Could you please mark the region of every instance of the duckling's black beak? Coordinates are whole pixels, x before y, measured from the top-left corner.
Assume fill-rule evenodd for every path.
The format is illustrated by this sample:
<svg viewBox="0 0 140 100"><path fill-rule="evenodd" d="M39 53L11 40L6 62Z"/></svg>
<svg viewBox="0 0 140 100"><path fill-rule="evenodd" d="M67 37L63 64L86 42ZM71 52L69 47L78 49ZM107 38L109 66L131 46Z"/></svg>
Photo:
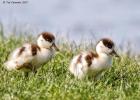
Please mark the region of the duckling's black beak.
<svg viewBox="0 0 140 100"><path fill-rule="evenodd" d="M55 44L54 42L52 45L52 47L57 51L59 51L59 49Z"/></svg>
<svg viewBox="0 0 140 100"><path fill-rule="evenodd" d="M114 49L110 54L116 56L114 57L119 57L119 56Z"/></svg>

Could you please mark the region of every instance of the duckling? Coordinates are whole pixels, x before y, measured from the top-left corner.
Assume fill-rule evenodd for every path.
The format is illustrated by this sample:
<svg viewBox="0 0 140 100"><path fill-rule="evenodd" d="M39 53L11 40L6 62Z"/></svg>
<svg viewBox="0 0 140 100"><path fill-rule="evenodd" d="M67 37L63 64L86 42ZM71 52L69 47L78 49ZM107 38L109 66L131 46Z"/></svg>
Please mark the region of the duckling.
<svg viewBox="0 0 140 100"><path fill-rule="evenodd" d="M69 66L69 70L71 73L72 74L79 79L84 79L85 76L88 76L93 77L94 81L95 80L99 79L100 76L103 71L111 67L112 63L112 59L114 55L117 57L119 57L115 50L114 51L115 46L114 42L110 39L108 38L104 38L102 39L97 43L96 48L96 53L91 51L89 51L83 52L73 57Z"/></svg>
<svg viewBox="0 0 140 100"><path fill-rule="evenodd" d="M37 44L27 43L26 43L22 46L14 50L11 54L8 60L4 63L4 67L9 71L16 70L25 70L23 71L27 72L31 71L36 73L38 68L43 64L47 63L54 55L55 53L55 51L59 51L58 47L55 44L55 37L52 33L46 32L42 32L39 36L37 40Z"/></svg>

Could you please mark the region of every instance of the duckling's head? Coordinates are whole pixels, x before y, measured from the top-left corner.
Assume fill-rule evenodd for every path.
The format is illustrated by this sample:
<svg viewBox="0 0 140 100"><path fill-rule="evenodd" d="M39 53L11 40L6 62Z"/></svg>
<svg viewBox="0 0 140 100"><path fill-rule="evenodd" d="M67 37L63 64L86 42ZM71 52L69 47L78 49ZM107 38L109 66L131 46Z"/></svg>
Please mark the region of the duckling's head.
<svg viewBox="0 0 140 100"><path fill-rule="evenodd" d="M116 55L114 56L119 57L114 48L115 48L115 44L114 43L111 39L105 38L102 39L97 43L96 48L96 52L99 54L106 54L110 56Z"/></svg>
<svg viewBox="0 0 140 100"><path fill-rule="evenodd" d="M46 49L54 48L57 52L59 50L57 46L55 44L55 37L52 33L46 32L44 32L40 34L37 40L37 43L39 47L44 48L48 48Z"/></svg>

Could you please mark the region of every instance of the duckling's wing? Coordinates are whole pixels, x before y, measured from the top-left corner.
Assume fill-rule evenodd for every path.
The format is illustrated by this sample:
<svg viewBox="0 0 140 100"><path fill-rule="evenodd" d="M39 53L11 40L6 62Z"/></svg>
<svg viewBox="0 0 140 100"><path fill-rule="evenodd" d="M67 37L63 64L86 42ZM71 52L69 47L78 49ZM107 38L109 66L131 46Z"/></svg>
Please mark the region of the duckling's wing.
<svg viewBox="0 0 140 100"><path fill-rule="evenodd" d="M11 70L16 69L20 69L20 67L24 67L22 66L28 63L31 63L35 58L32 54L31 45L29 44L25 44L27 45L22 46L24 47L18 48L12 52L9 58L9 60L4 63L4 65L6 69L11 69L9 70L13 69Z"/></svg>
<svg viewBox="0 0 140 100"><path fill-rule="evenodd" d="M32 63L36 61L36 59L38 51L40 51L40 48L35 44L25 44L23 47L23 49L22 47L19 53L19 56L17 61L18 65L18 69L20 69L28 66L31 67L33 66L29 66L33 64Z"/></svg>
<svg viewBox="0 0 140 100"><path fill-rule="evenodd" d="M24 65L30 64L33 60L33 57L29 56L28 55L26 59L22 57L17 57L19 58L9 60L4 63L4 68L10 71L13 70L18 70L24 67L28 67Z"/></svg>
<svg viewBox="0 0 140 100"><path fill-rule="evenodd" d="M23 54L26 55L26 54L29 55L32 53L30 52L31 50L30 51L31 47L30 44L25 44L21 47L17 48L10 54L9 59L15 59L21 56L23 56Z"/></svg>
<svg viewBox="0 0 140 100"><path fill-rule="evenodd" d="M21 48L19 48L15 49L12 53L11 52L8 59L16 59L17 58Z"/></svg>

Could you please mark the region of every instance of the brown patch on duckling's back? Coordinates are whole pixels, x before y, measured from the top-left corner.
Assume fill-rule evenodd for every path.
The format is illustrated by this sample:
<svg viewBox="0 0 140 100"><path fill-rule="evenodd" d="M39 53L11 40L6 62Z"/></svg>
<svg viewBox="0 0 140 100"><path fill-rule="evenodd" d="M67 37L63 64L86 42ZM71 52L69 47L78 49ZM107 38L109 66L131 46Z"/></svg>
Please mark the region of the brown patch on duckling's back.
<svg viewBox="0 0 140 100"><path fill-rule="evenodd" d="M88 65L88 68L92 63L92 61L93 59L98 57L98 54L91 52L89 52L85 58L86 61Z"/></svg>
<svg viewBox="0 0 140 100"><path fill-rule="evenodd" d="M82 55L80 54L77 60L77 64L80 63L81 63L81 61Z"/></svg>
<svg viewBox="0 0 140 100"><path fill-rule="evenodd" d="M31 48L32 56L35 56L36 55L38 50L40 51L40 47L39 46L35 44L31 44Z"/></svg>
<svg viewBox="0 0 140 100"><path fill-rule="evenodd" d="M25 49L25 47L21 47L19 51L18 56L20 56L23 52Z"/></svg>

